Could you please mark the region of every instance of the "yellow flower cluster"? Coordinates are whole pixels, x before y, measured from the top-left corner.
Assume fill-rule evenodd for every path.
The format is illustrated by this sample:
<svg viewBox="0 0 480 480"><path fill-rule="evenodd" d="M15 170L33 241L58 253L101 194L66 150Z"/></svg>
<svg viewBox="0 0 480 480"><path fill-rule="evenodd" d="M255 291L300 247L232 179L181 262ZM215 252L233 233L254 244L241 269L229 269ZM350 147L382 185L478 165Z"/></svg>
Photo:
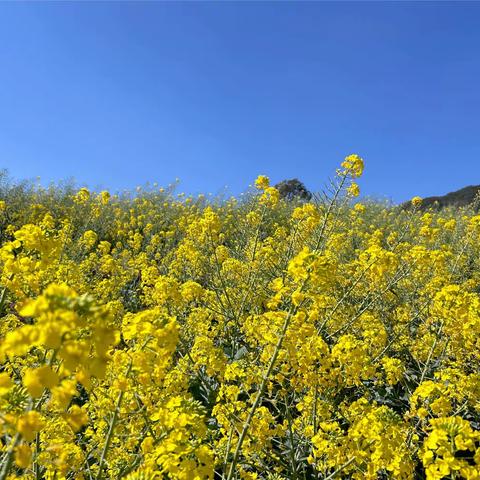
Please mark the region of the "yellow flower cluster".
<svg viewBox="0 0 480 480"><path fill-rule="evenodd" d="M266 176L259 176L251 193L241 200L214 201L174 194L173 188L140 190L130 197L80 190L4 189L0 204L0 480L215 479L275 480L322 478L369 479L480 479L480 216L468 209L421 212L416 208L402 210L373 203L352 203L365 165L361 157L352 154L344 159L331 184L331 192L310 202L283 199ZM422 199L414 197L412 206L419 207Z"/></svg>

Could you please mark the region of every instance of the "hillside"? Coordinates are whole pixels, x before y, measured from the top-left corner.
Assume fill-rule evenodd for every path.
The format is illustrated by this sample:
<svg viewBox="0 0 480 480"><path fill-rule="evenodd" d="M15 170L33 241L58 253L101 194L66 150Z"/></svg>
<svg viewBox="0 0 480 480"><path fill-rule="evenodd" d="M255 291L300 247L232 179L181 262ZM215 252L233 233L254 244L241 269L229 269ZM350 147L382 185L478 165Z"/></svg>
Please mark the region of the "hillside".
<svg viewBox="0 0 480 480"><path fill-rule="evenodd" d="M413 210L400 211L374 203L352 203L360 194L356 182L363 172L363 160L352 154L341 163L328 196L307 202L284 195L263 176L256 178L255 191L241 199L207 203L204 197L186 197L156 188L131 197L79 189L30 189L24 186L0 189L0 435L1 444L0 479L203 480L425 479L456 478L477 479L480 468L480 296L480 216L467 209L445 209L427 214ZM300 182L292 181L286 190L306 195Z"/></svg>
<svg viewBox="0 0 480 480"><path fill-rule="evenodd" d="M480 185L468 186L463 188L446 194L442 196L434 196L423 198L421 204L418 208L421 210L434 209L441 209L447 207L462 207L470 205L474 206L475 209L478 210L480 204L476 203L474 205L475 199L480 200L480 198L477 198L480 192ZM411 202L410 201L402 203L401 208L408 209L412 207Z"/></svg>

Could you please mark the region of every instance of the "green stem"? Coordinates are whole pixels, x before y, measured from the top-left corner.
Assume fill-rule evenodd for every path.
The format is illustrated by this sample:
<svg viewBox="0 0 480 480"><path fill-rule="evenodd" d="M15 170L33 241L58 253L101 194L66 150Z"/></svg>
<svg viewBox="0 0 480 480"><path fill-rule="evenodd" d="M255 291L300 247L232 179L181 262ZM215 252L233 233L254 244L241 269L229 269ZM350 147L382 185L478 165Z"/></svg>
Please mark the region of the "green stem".
<svg viewBox="0 0 480 480"><path fill-rule="evenodd" d="M20 434L18 433L17 433L14 438L11 446L6 455L0 475L0 480L6 480L13 462L14 451L17 444L20 438Z"/></svg>
<svg viewBox="0 0 480 480"><path fill-rule="evenodd" d="M233 477L236 465L240 455L240 451L255 413L261 402L266 385L278 357L289 325L292 317L292 310L287 315L283 325L273 354L263 377L253 404L249 412L246 420L243 426L234 454L228 475L226 480L231 480Z"/></svg>
<svg viewBox="0 0 480 480"><path fill-rule="evenodd" d="M35 453L34 470L35 480L41 480L41 471L40 466L38 462L38 458L40 451L40 436L38 432L36 435L35 441L35 445L36 449Z"/></svg>
<svg viewBox="0 0 480 480"><path fill-rule="evenodd" d="M113 438L113 434L118 418L122 401L123 400L124 392L120 390L117 400L115 408L109 427L107 434L106 440L101 455L99 462L99 470L97 475L96 480L101 480L103 477L103 472L105 460L112 440ZM129 365L126 372L126 377L128 377L132 367L132 362L130 361Z"/></svg>
<svg viewBox="0 0 480 480"><path fill-rule="evenodd" d="M297 465L295 457L294 444L294 436L292 426L292 419L287 400L285 403L288 426L288 430L290 439L290 450L289 448L291 467L292 468L291 475L291 480L297 480Z"/></svg>

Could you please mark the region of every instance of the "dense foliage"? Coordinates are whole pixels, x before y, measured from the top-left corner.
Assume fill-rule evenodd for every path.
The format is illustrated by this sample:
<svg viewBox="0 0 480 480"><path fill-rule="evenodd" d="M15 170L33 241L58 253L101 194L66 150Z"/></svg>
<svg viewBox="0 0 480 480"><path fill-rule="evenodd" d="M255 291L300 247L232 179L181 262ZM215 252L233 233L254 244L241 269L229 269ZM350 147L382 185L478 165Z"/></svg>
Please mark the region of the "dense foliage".
<svg viewBox="0 0 480 480"><path fill-rule="evenodd" d="M420 213L421 198L411 200L415 208L405 211L376 204L352 203L363 168L362 158L352 154L342 163L326 194L305 203L284 200L262 175L256 181L257 192L240 199L214 203L153 188L130 197L67 189L4 185L0 190L0 398L1 480L10 479L278 479L480 479L480 216L467 209Z"/></svg>

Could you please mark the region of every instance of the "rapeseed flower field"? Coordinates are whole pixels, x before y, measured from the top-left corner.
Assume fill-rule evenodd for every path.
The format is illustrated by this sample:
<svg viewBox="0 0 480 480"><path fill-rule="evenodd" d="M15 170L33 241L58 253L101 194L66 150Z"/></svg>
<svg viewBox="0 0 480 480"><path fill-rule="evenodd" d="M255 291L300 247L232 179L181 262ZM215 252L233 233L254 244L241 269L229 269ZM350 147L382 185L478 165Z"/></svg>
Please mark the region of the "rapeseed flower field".
<svg viewBox="0 0 480 480"><path fill-rule="evenodd" d="M402 210L371 202L357 203L358 179L363 173L363 159L351 154L342 162L324 193L307 202L283 200L265 175L256 179L256 192L239 199L207 202L204 197L186 197L154 187L130 197L80 189L3 187L0 208L0 480L215 479L231 480L332 479L480 479L480 215L468 208L421 212L421 198L415 196L410 209Z"/></svg>

